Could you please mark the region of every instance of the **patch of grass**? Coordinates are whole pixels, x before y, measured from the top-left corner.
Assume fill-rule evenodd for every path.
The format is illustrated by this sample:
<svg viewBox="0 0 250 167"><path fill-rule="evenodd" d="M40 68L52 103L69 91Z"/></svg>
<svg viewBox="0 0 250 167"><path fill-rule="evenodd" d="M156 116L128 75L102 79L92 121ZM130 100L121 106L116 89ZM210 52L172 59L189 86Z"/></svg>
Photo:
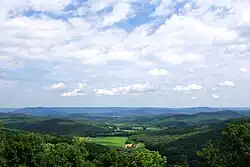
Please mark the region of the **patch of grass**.
<svg viewBox="0 0 250 167"><path fill-rule="evenodd" d="M132 129L137 130L143 130L143 127L141 127L135 126L137 127L133 127Z"/></svg>
<svg viewBox="0 0 250 167"><path fill-rule="evenodd" d="M143 143L137 143L136 147L137 149L141 148L145 148L145 144Z"/></svg>
<svg viewBox="0 0 250 167"><path fill-rule="evenodd" d="M109 147L124 147L125 143L128 138L126 137L99 137L95 138L86 138L86 142L91 142L103 145Z"/></svg>
<svg viewBox="0 0 250 167"><path fill-rule="evenodd" d="M159 131L161 129L157 127L148 127L147 130L150 131Z"/></svg>
<svg viewBox="0 0 250 167"><path fill-rule="evenodd" d="M124 132L131 132L132 133L137 131L135 130L121 130Z"/></svg>

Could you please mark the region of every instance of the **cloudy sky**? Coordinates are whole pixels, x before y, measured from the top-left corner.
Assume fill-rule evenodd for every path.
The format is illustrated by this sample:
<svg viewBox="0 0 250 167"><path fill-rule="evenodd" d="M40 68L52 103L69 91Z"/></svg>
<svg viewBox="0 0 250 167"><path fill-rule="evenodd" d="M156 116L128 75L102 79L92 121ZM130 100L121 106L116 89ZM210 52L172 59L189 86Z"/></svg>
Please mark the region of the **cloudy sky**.
<svg viewBox="0 0 250 167"><path fill-rule="evenodd" d="M87 0L0 0L0 107L47 106L157 106L176 107L199 106L250 106L250 0Z"/></svg>

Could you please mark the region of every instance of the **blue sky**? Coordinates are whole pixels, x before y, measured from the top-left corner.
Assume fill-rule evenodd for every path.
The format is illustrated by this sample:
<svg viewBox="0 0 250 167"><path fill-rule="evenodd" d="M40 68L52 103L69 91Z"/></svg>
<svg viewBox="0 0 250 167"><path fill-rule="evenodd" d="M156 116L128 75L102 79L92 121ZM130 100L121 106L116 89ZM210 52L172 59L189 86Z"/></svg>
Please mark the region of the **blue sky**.
<svg viewBox="0 0 250 167"><path fill-rule="evenodd" d="M16 2L7 0L0 1L0 107L49 106L157 106L176 107L199 106L250 106L250 93L244 93L250 91L250 35L248 31L250 27L250 0L221 0L103 0L20 0Z"/></svg>

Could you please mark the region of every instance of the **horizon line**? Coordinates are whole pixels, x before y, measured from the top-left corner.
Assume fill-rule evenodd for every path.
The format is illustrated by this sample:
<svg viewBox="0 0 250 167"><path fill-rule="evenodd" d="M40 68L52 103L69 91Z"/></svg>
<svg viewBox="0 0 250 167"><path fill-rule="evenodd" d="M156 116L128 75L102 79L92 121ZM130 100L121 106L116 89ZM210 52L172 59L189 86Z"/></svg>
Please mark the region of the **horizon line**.
<svg viewBox="0 0 250 167"><path fill-rule="evenodd" d="M12 109L29 108L161 108L176 109L199 108L209 108L213 109L226 108L250 108L250 106L195 106L179 107L175 107L157 106L24 106L22 107L0 107L0 109Z"/></svg>

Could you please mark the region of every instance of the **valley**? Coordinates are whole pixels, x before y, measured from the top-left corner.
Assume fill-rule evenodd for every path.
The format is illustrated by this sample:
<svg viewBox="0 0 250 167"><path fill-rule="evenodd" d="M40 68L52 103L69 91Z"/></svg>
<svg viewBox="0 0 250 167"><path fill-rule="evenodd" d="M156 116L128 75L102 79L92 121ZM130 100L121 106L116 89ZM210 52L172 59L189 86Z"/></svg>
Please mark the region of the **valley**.
<svg viewBox="0 0 250 167"><path fill-rule="evenodd" d="M123 112L129 109L124 109L120 111L111 111L109 116L99 112L87 113L69 113L55 112L52 114L47 114L47 112L41 112L41 108L35 109L35 108L30 112L25 112L25 109L11 112L0 112L0 120L3 126L7 130L16 130L20 132L30 132L61 137L67 139L71 139L74 137L78 137L87 144L94 144L99 145L107 149L116 150L132 151L133 150L144 150L157 151L162 156L167 157L168 166L172 166L177 164L181 164L185 162L191 167L205 166L204 165L201 158L197 156L197 152L207 145L209 141L216 142L220 137L224 128L231 122L240 122L248 120L248 110L241 111L224 110L215 112L196 112L192 114L170 114L168 113L136 115L121 116L116 112ZM127 147L130 144L135 146L133 148ZM144 109L136 109L142 113Z"/></svg>

